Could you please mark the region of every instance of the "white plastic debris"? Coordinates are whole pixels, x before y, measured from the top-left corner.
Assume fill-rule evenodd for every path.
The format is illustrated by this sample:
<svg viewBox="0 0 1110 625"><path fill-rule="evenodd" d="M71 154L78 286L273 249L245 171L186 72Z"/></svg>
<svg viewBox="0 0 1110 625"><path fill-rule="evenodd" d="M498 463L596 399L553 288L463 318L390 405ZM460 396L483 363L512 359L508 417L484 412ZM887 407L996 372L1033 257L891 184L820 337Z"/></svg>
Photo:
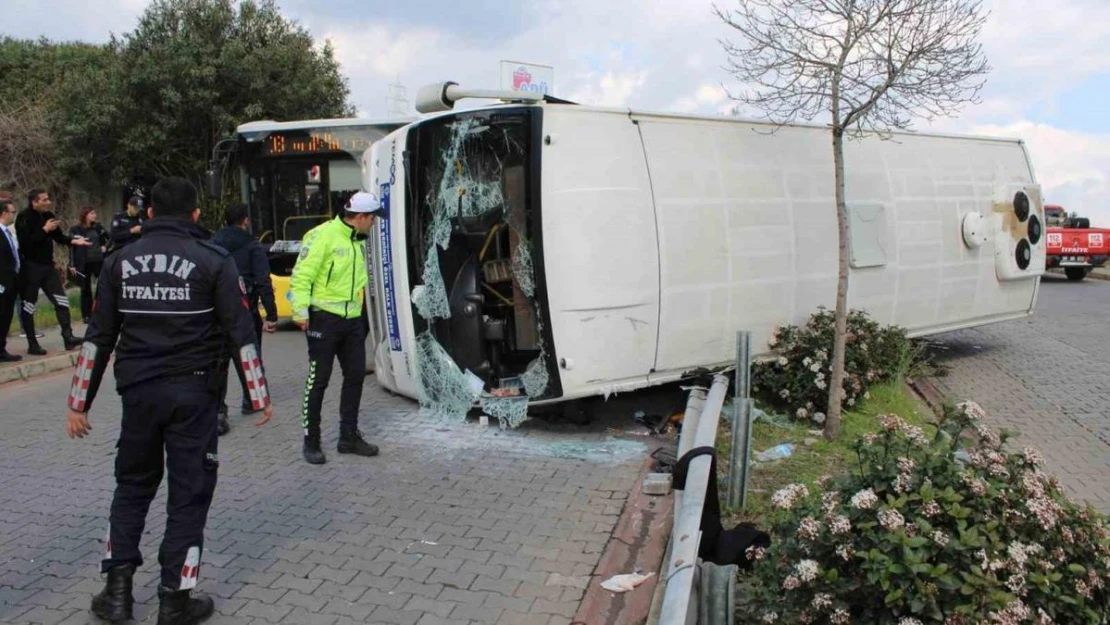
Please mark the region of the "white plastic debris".
<svg viewBox="0 0 1110 625"><path fill-rule="evenodd" d="M616 575L602 582L601 587L612 592L626 592L631 591L655 574L653 573L644 574L633 573L629 574L624 574Z"/></svg>
<svg viewBox="0 0 1110 625"><path fill-rule="evenodd" d="M670 494L673 481L673 474L665 473L650 473L644 479L642 483L642 492L648 495L653 495L657 496Z"/></svg>

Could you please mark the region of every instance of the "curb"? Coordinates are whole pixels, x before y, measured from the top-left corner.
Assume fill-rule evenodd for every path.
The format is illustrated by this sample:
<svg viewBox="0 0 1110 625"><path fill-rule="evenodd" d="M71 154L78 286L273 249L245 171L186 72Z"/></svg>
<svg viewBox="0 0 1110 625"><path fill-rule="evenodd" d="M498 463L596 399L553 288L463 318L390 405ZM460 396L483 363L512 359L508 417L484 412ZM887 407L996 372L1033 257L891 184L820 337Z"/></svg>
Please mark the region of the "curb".
<svg viewBox="0 0 1110 625"><path fill-rule="evenodd" d="M36 377L62 370L75 367L79 352L66 352L53 356L49 356L36 360L0 368L0 385L21 381L26 381Z"/></svg>
<svg viewBox="0 0 1110 625"><path fill-rule="evenodd" d="M911 392L923 400L938 418L943 416L943 407L946 401L945 397L930 380L921 378L907 379L907 385Z"/></svg>
<svg viewBox="0 0 1110 625"><path fill-rule="evenodd" d="M649 455L637 479L634 491L630 493L614 531L588 583L585 594L572 622L573 625L628 625L644 623L650 612L652 600L660 581L665 552L668 548L673 517L673 493L665 496L646 495L642 489L642 481L652 470L654 460ZM638 569L655 573L631 592L614 593L604 589L600 584L611 576L633 572Z"/></svg>

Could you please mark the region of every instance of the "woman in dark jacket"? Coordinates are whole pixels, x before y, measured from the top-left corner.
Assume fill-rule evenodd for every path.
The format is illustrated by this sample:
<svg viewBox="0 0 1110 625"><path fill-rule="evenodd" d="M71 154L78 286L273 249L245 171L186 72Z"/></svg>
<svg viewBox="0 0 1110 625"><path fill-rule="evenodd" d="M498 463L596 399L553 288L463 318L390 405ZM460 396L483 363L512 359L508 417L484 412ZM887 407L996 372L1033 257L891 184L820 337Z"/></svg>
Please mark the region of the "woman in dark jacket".
<svg viewBox="0 0 1110 625"><path fill-rule="evenodd" d="M71 229L71 235L86 237L92 244L87 247L71 247L71 264L70 271L76 278L81 287L81 309L84 322L88 324L91 316L93 297L93 281L99 276L105 251L110 239L107 232L99 222L97 214L93 208L84 205L81 210L78 224Z"/></svg>

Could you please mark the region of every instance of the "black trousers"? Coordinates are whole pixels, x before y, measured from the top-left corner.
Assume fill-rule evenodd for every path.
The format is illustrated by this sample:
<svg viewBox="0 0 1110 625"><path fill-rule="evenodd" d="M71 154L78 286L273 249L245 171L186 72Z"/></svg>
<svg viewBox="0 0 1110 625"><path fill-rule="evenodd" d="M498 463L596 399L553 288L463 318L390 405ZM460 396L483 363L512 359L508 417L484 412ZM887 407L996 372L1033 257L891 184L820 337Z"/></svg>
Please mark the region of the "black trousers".
<svg viewBox="0 0 1110 625"><path fill-rule="evenodd" d="M250 395L244 375L240 367L234 364L239 357L237 348L230 344L225 348L225 352L229 357L221 361L221 369L219 373L219 380L220 384L218 393L220 413L227 414L226 398L228 387L228 367L234 369L238 377L242 393L241 408L246 409L251 407ZM251 311L255 329L256 343L260 360L262 356L262 328L263 322L256 305L251 307Z"/></svg>
<svg viewBox="0 0 1110 625"><path fill-rule="evenodd" d="M92 305L94 301L94 294L93 285L94 281L98 279L102 266L102 261L88 261L82 270L83 277L79 276L80 290L81 298L80 302L82 315L82 319L90 319L92 312Z"/></svg>
<svg viewBox="0 0 1110 625"><path fill-rule="evenodd" d="M338 359L343 376L340 400L340 432L356 430L358 423L358 412L366 371L366 349L365 344L367 333L365 318L347 319L327 312L311 310L306 334L309 358L309 372L305 387L302 412L302 424L305 436L319 442L322 401L332 373L333 360Z"/></svg>
<svg viewBox="0 0 1110 625"><path fill-rule="evenodd" d="M14 284L7 288L4 293L0 294L0 353L6 352L7 337L14 315L14 311L15 303L18 298L18 285Z"/></svg>
<svg viewBox="0 0 1110 625"><path fill-rule="evenodd" d="M35 304L40 290L46 294L54 305L57 317L63 336L72 336L72 331L69 300L64 290L58 273L52 265L43 265L31 262L24 262L21 269L21 298L23 303L20 313L21 321L27 334L29 344L36 343L34 321Z"/></svg>
<svg viewBox="0 0 1110 625"><path fill-rule="evenodd" d="M193 374L152 380L122 392L123 412L115 469L116 488L111 507L109 532L102 572L116 565L129 563L141 567L140 542L149 508L163 478L163 457L168 474L167 522L159 553L162 585L173 590L194 588L197 582L206 521L217 479L218 463L218 441L215 391L208 371L200 371Z"/></svg>

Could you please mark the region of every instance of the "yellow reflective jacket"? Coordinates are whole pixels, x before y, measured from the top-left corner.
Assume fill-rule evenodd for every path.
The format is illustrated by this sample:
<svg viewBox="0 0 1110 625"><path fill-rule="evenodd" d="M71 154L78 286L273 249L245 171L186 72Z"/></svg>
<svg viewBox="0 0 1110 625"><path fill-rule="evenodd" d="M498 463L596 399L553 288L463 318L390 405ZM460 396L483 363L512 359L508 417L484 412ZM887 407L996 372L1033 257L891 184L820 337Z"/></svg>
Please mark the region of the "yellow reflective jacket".
<svg viewBox="0 0 1110 625"><path fill-rule="evenodd" d="M358 318L362 313L365 288L368 281L365 257L365 238L358 235L356 231L337 217L312 229L304 236L301 249L291 277L293 320L299 321L308 319L310 308L322 310L349 319Z"/></svg>

